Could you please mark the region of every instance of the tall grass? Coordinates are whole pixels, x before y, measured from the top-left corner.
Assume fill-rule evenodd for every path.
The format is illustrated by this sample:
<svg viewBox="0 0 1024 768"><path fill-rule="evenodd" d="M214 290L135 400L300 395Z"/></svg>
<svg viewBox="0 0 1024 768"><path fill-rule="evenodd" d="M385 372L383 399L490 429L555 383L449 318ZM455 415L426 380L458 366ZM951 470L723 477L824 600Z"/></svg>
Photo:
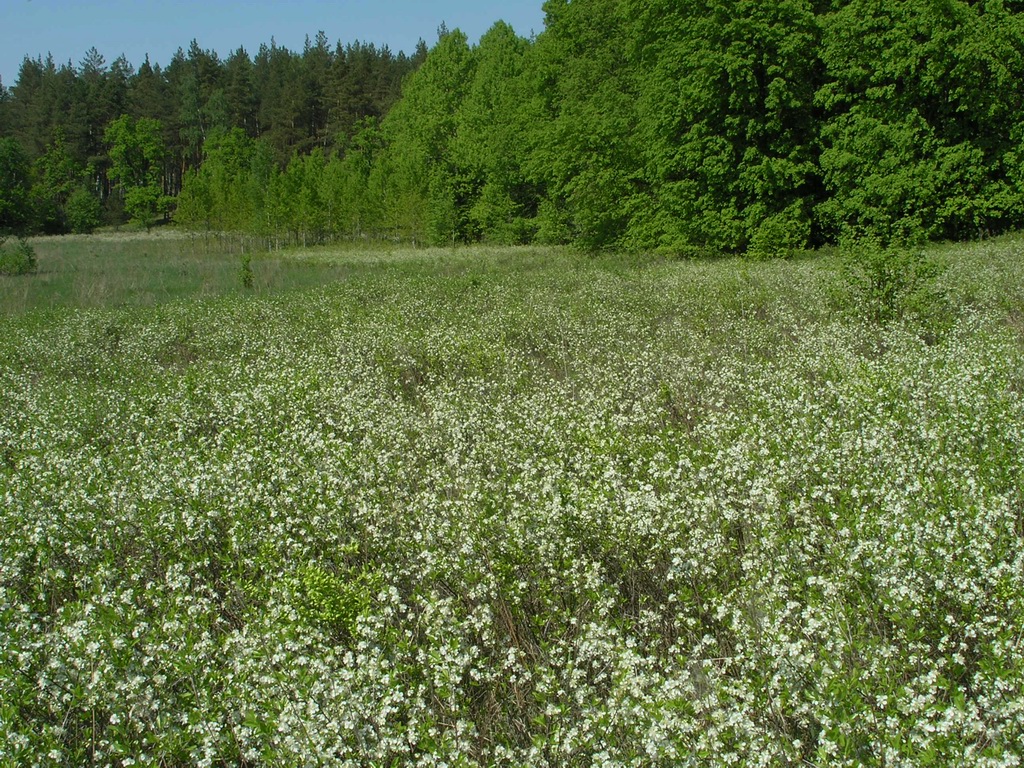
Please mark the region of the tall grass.
<svg viewBox="0 0 1024 768"><path fill-rule="evenodd" d="M261 294L320 285L345 277L346 270L333 261L304 259L281 253L252 252L244 242L226 237L206 237L164 230L149 232L125 232L91 235L36 238L29 241L37 254L38 266L34 274L0 279L0 313L11 314L64 307L91 308L127 306L150 306L195 296L209 297L237 293L245 289L239 273L243 257L251 261L253 294Z"/></svg>

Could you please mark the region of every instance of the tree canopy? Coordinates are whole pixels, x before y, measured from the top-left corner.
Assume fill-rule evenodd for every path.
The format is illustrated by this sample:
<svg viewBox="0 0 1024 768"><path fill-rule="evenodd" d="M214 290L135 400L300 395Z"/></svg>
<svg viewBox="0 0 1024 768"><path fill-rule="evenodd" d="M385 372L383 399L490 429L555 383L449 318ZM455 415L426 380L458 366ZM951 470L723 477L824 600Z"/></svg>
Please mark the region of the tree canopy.
<svg viewBox="0 0 1024 768"><path fill-rule="evenodd" d="M30 168L32 199L50 211L31 220L67 226L63 207L77 189L152 214L150 188L174 201L177 221L192 226L239 230L306 243L339 237L389 237L421 242L574 242L586 248L656 249L674 253L744 252L757 257L784 256L798 249L866 235L883 242L973 238L1024 226L1024 6L1007 1L911 0L895 4L858 0L546 0L544 32L528 40L500 21L474 45L460 30L441 29L434 45L407 56L361 43L331 46L321 32L296 53L270 42L251 56L242 48L223 58L192 43L163 68L146 61L135 71L123 58L109 64L92 48L77 67L26 57L13 88L0 91L0 135L17 143ZM160 135L162 150L147 161L148 182L127 182L115 135L130 124Z"/></svg>
<svg viewBox="0 0 1024 768"><path fill-rule="evenodd" d="M11 138L0 139L0 235L7 233L21 233L29 223L31 216L31 210L29 204L30 166L21 145Z"/></svg>
<svg viewBox="0 0 1024 768"><path fill-rule="evenodd" d="M317 147L329 155L347 146L368 118L380 119L399 97L402 80L425 59L426 47L421 45L412 56L363 43L329 45L322 31L298 53L270 43L252 55L240 48L223 58L193 42L162 67L146 58L136 69L122 57L109 64L97 49L89 48L78 65L55 62L52 56L25 57L13 87L0 86L0 138L14 141L30 167L29 229L50 232L72 229L65 207L73 195L90 195L107 208L108 219L133 206L124 199L131 189L144 189L136 182L126 185L113 170L111 150L119 144L107 140L109 126L130 119L133 125L158 125L164 152L149 170L160 178L152 184L176 202L184 179L201 167L207 157L206 144L236 129L249 139L269 147L275 164L283 169L294 155L305 155ZM59 181L52 172L57 163L67 172ZM219 214L202 220L219 220ZM66 186L73 176L73 190Z"/></svg>

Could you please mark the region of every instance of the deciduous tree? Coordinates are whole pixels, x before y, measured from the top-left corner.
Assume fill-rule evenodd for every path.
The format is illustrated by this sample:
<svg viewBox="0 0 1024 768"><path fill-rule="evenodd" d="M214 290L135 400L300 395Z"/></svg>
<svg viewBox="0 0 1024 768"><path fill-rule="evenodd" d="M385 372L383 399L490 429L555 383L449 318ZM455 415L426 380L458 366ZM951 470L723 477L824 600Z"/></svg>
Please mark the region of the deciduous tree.
<svg viewBox="0 0 1024 768"><path fill-rule="evenodd" d="M124 201L125 210L131 219L149 226L157 214L162 212L166 203L163 193L163 164L166 154L160 122L149 118L134 119L126 114L107 125L105 133L111 167L111 177L116 180Z"/></svg>
<svg viewBox="0 0 1024 768"><path fill-rule="evenodd" d="M643 244L679 249L744 250L765 226L799 248L810 239L810 214L817 190L815 160L816 126L813 99L819 76L816 60L818 35L815 9L809 0L764 3L753 0L714 0L710 2L628 0L630 20L633 26L632 57L639 71L641 128L650 194L641 198L633 235Z"/></svg>
<svg viewBox="0 0 1024 768"><path fill-rule="evenodd" d="M12 138L2 138L0 142L0 234L12 233L19 234L24 232L31 220L30 191L30 166L26 155L19 142Z"/></svg>
<svg viewBox="0 0 1024 768"><path fill-rule="evenodd" d="M821 167L829 195L816 212L834 236L842 232L867 233L885 240L968 237L1024 224L1024 202L1017 179L1024 101L1024 16L1004 2L974 3L961 0L914 0L893 4L851 0L823 18L822 60L828 77L818 94L818 104L829 113L822 134Z"/></svg>
<svg viewBox="0 0 1024 768"><path fill-rule="evenodd" d="M83 187L86 182L86 168L75 160L70 154L63 129L59 128L55 130L53 141L44 155L35 162L36 182L33 188L33 195L37 221L44 231L52 233L66 232L70 227L67 215L67 204L76 190Z"/></svg>

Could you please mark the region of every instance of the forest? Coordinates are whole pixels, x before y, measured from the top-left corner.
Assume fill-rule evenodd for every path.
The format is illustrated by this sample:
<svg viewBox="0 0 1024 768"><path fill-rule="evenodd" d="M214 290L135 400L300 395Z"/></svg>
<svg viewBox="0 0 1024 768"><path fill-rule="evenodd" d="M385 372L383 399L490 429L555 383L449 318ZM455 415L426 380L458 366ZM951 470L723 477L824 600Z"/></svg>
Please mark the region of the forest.
<svg viewBox="0 0 1024 768"><path fill-rule="evenodd" d="M15 232L89 231L105 224L170 220L185 228L246 233L276 244L379 238L415 243L571 243L585 248L654 251L672 254L739 253L769 258L865 235L882 243L975 239L1022 227L1024 216L1024 3L1007 0L906 0L783 0L773 4L742 0L547 0L544 31L529 40L499 21L474 45L461 31L442 28L430 49L422 42L411 55L359 43L331 46L322 31L298 53L270 43L251 56L242 48L224 58L193 43L165 65L110 62L92 47L77 66L26 56L13 87L0 87L0 229Z"/></svg>

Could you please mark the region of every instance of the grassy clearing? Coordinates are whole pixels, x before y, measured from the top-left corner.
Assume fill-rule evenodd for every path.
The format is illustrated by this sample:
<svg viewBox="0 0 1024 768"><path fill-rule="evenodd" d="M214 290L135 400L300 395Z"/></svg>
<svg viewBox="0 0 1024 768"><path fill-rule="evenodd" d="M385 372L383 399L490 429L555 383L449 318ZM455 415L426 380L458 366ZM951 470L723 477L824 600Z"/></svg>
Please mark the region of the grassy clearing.
<svg viewBox="0 0 1024 768"><path fill-rule="evenodd" d="M250 290L245 287L240 277L242 257L246 250L242 241L230 238L196 235L169 230L147 232L123 232L94 235L35 238L30 241L39 262L35 274L0 280L0 313L13 314L64 307L107 308L126 306L149 306L197 296L208 297L242 293L261 295L285 290L308 288L344 278L348 272L332 260L297 259L288 255L250 252L254 280Z"/></svg>
<svg viewBox="0 0 1024 768"><path fill-rule="evenodd" d="M141 308L73 309L0 318L0 494L0 624L0 755L11 764L484 765L1015 765L1024 742L1024 335L1024 242L1005 240L940 250L942 310L873 323L858 294L841 288L838 256L755 264L736 261L630 263L538 249L374 252L322 250L296 259L315 274L346 276L315 288L195 297Z"/></svg>

